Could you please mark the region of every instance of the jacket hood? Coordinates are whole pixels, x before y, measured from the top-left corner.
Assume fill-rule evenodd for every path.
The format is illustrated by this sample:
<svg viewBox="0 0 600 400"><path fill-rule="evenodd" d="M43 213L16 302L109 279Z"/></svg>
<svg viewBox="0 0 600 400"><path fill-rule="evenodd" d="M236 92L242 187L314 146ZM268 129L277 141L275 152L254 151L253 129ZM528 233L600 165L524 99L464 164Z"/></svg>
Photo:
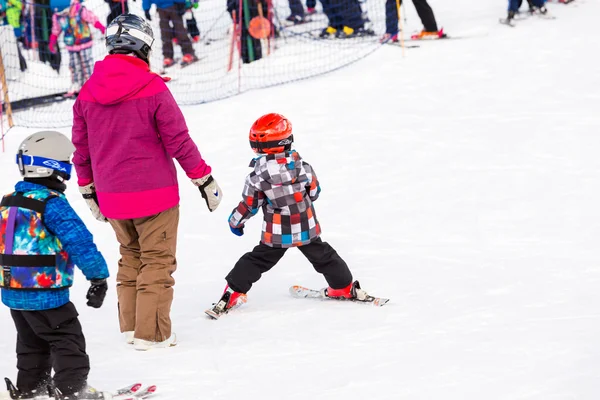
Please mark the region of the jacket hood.
<svg viewBox="0 0 600 400"><path fill-rule="evenodd" d="M110 105L119 103L127 100L135 96L138 92L144 88L154 79L162 79L160 76L150 71L149 67L144 61L133 56L116 54L118 55L107 55L104 60L96 62L93 73L85 85L91 96L99 103L103 105Z"/></svg>
<svg viewBox="0 0 600 400"><path fill-rule="evenodd" d="M274 185L283 185L293 183L296 181L301 169L300 156L295 150L280 153L261 156L252 160L250 167L254 168L256 174L261 176L266 181Z"/></svg>

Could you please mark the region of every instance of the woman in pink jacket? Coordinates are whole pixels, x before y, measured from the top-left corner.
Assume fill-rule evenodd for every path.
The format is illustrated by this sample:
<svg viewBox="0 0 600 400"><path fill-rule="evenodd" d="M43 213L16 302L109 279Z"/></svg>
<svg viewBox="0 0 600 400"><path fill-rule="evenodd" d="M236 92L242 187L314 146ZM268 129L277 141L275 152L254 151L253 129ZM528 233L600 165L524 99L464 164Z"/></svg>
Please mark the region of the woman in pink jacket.
<svg viewBox="0 0 600 400"><path fill-rule="evenodd" d="M176 344L175 334L171 332L170 310L173 297L173 273L176 268L175 252L179 211L179 196L174 157L199 189L210 211L214 211L221 201L222 193L189 134L184 118L162 77L149 71L148 57L154 40L151 27L142 19L132 14L124 14L114 19L107 30L107 48L109 55L95 64L94 72L82 89L74 106L74 118L72 139L76 149L73 161L78 175L80 190L96 218L111 223L120 244L121 259L117 276L117 290L121 331L125 333L127 340L140 350L156 347L167 347Z"/></svg>

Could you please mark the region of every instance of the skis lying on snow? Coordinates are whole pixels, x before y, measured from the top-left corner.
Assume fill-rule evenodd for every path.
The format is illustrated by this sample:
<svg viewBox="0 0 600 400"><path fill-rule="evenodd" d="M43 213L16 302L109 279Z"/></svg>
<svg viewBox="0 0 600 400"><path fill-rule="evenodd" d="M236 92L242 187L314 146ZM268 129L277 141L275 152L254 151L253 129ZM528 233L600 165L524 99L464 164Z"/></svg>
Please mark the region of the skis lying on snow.
<svg viewBox="0 0 600 400"><path fill-rule="evenodd" d="M324 300L345 301L368 304L379 307L383 306L389 302L389 299L385 298L381 298L368 295L365 300L353 299L340 298L330 297L325 296L321 290L310 289L302 286L294 285L289 290L291 295L296 298L308 298Z"/></svg>
<svg viewBox="0 0 600 400"><path fill-rule="evenodd" d="M153 385L143 388L141 383L135 383L112 392L107 392L106 400L112 399L117 400L134 400L147 399L154 395L157 389L156 385ZM20 399L20 393L9 378L5 378L7 388L6 392L0 392L0 400ZM39 395L34 398L38 399L59 400L62 396L56 394L51 397L49 396ZM55 389L49 388L49 392L54 390Z"/></svg>

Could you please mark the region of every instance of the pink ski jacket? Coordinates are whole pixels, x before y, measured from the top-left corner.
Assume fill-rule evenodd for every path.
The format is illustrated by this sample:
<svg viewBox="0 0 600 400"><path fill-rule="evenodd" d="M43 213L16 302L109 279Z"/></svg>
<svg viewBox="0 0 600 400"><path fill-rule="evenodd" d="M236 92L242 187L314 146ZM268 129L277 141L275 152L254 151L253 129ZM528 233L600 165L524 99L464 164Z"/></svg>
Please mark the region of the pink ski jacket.
<svg viewBox="0 0 600 400"><path fill-rule="evenodd" d="M76 149L73 160L80 187L94 182L101 212L109 219L130 219L151 216L175 206L180 202L174 157L190 179L201 178L210 173L211 169L202 158L195 144L190 137L183 115L161 76L151 72L144 61L130 55L110 55L95 64L93 73L80 92L73 109L74 117L72 133L72 140Z"/></svg>

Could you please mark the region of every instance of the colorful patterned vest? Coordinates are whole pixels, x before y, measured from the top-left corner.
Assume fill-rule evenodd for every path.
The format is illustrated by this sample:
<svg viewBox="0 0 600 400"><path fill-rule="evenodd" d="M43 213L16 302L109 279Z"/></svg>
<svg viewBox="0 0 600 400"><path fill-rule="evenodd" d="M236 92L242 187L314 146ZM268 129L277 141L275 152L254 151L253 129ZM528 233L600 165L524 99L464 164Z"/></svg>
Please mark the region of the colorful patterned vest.
<svg viewBox="0 0 600 400"><path fill-rule="evenodd" d="M66 14L59 14L58 21L64 34L64 42L66 46L80 45L91 41L92 39L91 31L88 23L81 18L83 7L79 4L75 4L70 7L79 7L74 16L70 16L70 8L66 10Z"/></svg>
<svg viewBox="0 0 600 400"><path fill-rule="evenodd" d="M59 239L42 224L47 200L60 196L60 193L45 189L23 193L18 192L5 196L0 203L0 269L0 285L1 289L20 290L56 290L72 287L74 267L67 253L63 250Z"/></svg>

